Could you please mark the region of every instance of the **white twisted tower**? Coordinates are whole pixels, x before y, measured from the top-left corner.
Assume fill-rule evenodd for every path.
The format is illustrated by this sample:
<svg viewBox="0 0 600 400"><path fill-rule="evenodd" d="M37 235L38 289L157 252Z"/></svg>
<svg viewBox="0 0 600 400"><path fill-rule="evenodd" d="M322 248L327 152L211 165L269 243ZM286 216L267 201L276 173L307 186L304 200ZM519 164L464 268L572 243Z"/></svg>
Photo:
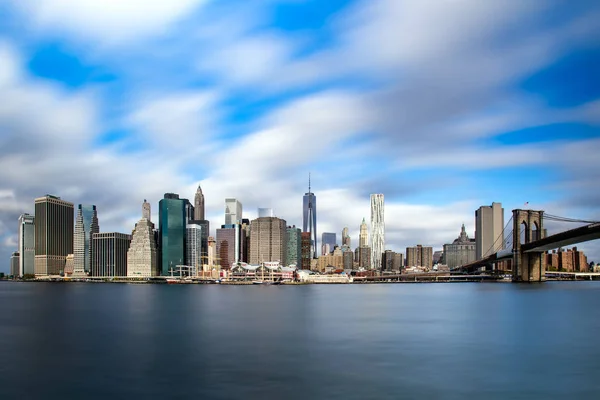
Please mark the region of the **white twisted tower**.
<svg viewBox="0 0 600 400"><path fill-rule="evenodd" d="M384 194L371 194L371 269L381 269L382 265L382 255L385 250L385 234L384 211Z"/></svg>

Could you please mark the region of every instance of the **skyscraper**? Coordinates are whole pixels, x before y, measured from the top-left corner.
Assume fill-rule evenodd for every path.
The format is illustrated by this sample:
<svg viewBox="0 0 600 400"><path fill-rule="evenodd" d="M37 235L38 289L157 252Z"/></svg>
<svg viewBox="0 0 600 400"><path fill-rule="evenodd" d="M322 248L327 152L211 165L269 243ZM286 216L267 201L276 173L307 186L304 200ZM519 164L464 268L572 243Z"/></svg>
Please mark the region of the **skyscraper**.
<svg viewBox="0 0 600 400"><path fill-rule="evenodd" d="M151 205L144 198L144 201L142 207L142 218L144 218L151 222Z"/></svg>
<svg viewBox="0 0 600 400"><path fill-rule="evenodd" d="M322 250L321 255L326 255L332 252L334 249L337 243L336 242L336 233L325 232L323 233L322 234L322 240L321 242L322 246Z"/></svg>
<svg viewBox="0 0 600 400"><path fill-rule="evenodd" d="M259 264L263 262L273 262L278 261L282 265L286 265L287 242L286 238L287 234L287 225L285 220L274 217L265 217L252 220L250 226L250 238L251 242L250 249L250 264Z"/></svg>
<svg viewBox="0 0 600 400"><path fill-rule="evenodd" d="M384 210L384 194L371 194L371 269L382 269L382 256L385 249L385 233Z"/></svg>
<svg viewBox="0 0 600 400"><path fill-rule="evenodd" d="M342 231L342 246L346 246L350 247L351 245L351 239L349 235L349 232L348 227L344 227Z"/></svg>
<svg viewBox="0 0 600 400"><path fill-rule="evenodd" d="M19 266L19 276L22 276L26 274L30 275L34 274L35 256L35 217L29 214L22 214L19 218L19 247L18 252L20 253Z"/></svg>
<svg viewBox="0 0 600 400"><path fill-rule="evenodd" d="M93 249L94 249L91 261L91 269L90 276L115 277L122 277L127 276L127 266L128 252L131 242L131 236L126 234L125 233L94 233L92 236Z"/></svg>
<svg viewBox="0 0 600 400"><path fill-rule="evenodd" d="M425 247L420 244L414 247L406 247L406 253L407 267L420 267L431 268L433 264L433 251L432 247Z"/></svg>
<svg viewBox="0 0 600 400"><path fill-rule="evenodd" d="M368 239L368 228L364 218L363 218L362 222L360 226L359 243L359 247L367 247L369 244Z"/></svg>
<svg viewBox="0 0 600 400"><path fill-rule="evenodd" d="M504 248L503 230L504 228L504 210L501 203L493 202L491 206L481 206L475 213L476 223L475 232L476 252L475 256L477 260L484 258Z"/></svg>
<svg viewBox="0 0 600 400"><path fill-rule="evenodd" d="M154 232L154 224L149 221L146 217L149 208L146 208L147 203L144 201L142 217L135 227L127 255L127 276L131 277L146 278L156 276L158 272L157 247Z"/></svg>
<svg viewBox="0 0 600 400"><path fill-rule="evenodd" d="M286 258L288 266L294 264L299 268L301 267L301 230L293 226L288 226L287 231L287 253Z"/></svg>
<svg viewBox="0 0 600 400"><path fill-rule="evenodd" d="M58 197L49 195L35 199L35 256L34 271L36 275L59 275L64 268L66 255L73 253L74 203L62 200Z"/></svg>
<svg viewBox="0 0 600 400"><path fill-rule="evenodd" d="M178 194L167 193L159 203L159 235L161 258L160 268L162 276L167 276L171 274L171 270L175 271L177 265L185 265L186 249L186 238L187 234L186 230L187 218L187 199L180 199Z"/></svg>
<svg viewBox="0 0 600 400"><path fill-rule="evenodd" d="M297 266L301 269L310 270L311 268L311 260L312 256L311 243L311 236L310 232L302 232L301 235L301 263Z"/></svg>
<svg viewBox="0 0 600 400"><path fill-rule="evenodd" d="M232 225L237 223L241 223L242 217L242 205L237 199L233 198L226 198L225 201L225 225Z"/></svg>
<svg viewBox="0 0 600 400"><path fill-rule="evenodd" d="M205 201L203 193L201 188L199 184L195 195L194 202L195 209L194 210L194 220L198 221L200 220L204 220L205 218Z"/></svg>
<svg viewBox="0 0 600 400"><path fill-rule="evenodd" d="M309 173L309 187L308 193L305 193L303 200L303 232L311 232L311 249L312 257L315 258L317 257L317 213L316 196L311 192L310 177Z"/></svg>
<svg viewBox="0 0 600 400"><path fill-rule="evenodd" d="M219 264L223 268L231 268L233 264L237 263L239 261L239 229L237 228L238 224L233 224L231 225L224 225L219 229L216 230L216 251L219 258Z"/></svg>
<svg viewBox="0 0 600 400"><path fill-rule="evenodd" d="M19 252L13 252L10 259L10 274L14 277L20 276L19 275L20 256Z"/></svg>
<svg viewBox="0 0 600 400"><path fill-rule="evenodd" d="M92 245L92 238L93 234L98 233L99 229L96 206L94 205L85 205L79 204L78 208L74 234L74 274L77 275L89 274L91 270L91 264L93 248Z"/></svg>
<svg viewBox="0 0 600 400"><path fill-rule="evenodd" d="M192 266L196 272L202 270L202 265L207 261L202 257L205 256L202 251L204 235L203 234L203 227L200 223L192 222L187 225L187 232L186 261L187 265Z"/></svg>

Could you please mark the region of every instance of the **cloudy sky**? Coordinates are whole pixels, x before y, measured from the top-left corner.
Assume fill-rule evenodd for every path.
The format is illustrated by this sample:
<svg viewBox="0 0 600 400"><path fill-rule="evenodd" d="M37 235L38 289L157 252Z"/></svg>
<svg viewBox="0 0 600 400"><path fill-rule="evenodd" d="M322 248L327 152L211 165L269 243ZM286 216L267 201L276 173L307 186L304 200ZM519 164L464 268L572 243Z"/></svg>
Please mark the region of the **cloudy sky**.
<svg viewBox="0 0 600 400"><path fill-rule="evenodd" d="M418 243L438 248L457 237L462 223L473 236L475 208L497 201L503 203L508 221L511 209L525 205L556 215L600 220L600 5L597 1L363 0L284 0L173 0L167 1L117 0L0 0L0 260L0 271L8 271L9 254L16 249L17 215L33 211L33 199L48 192L77 203L97 204L101 230L130 232L140 215L143 198L151 201L155 220L158 201L168 191L192 199L198 183L203 187L212 228L223 223L224 197L236 197L243 203L245 217L255 218L257 207L270 207L290 224L301 225L302 200L310 171L318 206L318 232L339 232L348 225L355 246L362 217L369 219L369 193L385 193L386 248L398 251ZM593 260L600 261L600 243L580 245Z"/></svg>

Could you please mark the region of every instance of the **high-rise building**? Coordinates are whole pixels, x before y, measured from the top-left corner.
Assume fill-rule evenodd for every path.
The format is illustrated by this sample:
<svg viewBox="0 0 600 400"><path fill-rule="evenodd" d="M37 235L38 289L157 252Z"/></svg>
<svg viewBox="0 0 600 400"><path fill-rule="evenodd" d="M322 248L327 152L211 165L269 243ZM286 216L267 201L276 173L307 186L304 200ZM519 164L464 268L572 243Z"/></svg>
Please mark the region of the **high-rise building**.
<svg viewBox="0 0 600 400"><path fill-rule="evenodd" d="M47 195L42 197L35 199L35 258L34 269L35 275L59 275L64 268L66 255L73 253L74 213L74 207L73 203L62 200L57 196Z"/></svg>
<svg viewBox="0 0 600 400"><path fill-rule="evenodd" d="M334 249L336 245L336 233L325 232L323 233L322 234L322 238L321 242L322 250L321 255L327 255L331 253Z"/></svg>
<svg viewBox="0 0 600 400"><path fill-rule="evenodd" d="M151 207L150 203L146 201L146 199L145 198L142 207L142 218L144 218L151 222Z"/></svg>
<svg viewBox="0 0 600 400"><path fill-rule="evenodd" d="M354 267L354 254L352 250L347 245L343 245L341 251L342 249L343 257L343 265L345 270L352 270Z"/></svg>
<svg viewBox="0 0 600 400"><path fill-rule="evenodd" d="M384 194L371 194L371 269L382 269L382 258L385 247L385 233L384 210Z"/></svg>
<svg viewBox="0 0 600 400"><path fill-rule="evenodd" d="M454 240L452 244L444 244L443 256L445 260L445 264L451 269L457 267L468 264L476 260L476 241L469 238L466 232L464 224L463 224L458 238Z"/></svg>
<svg viewBox="0 0 600 400"><path fill-rule="evenodd" d="M364 217L360 226L359 243L359 247L365 247L369 246L368 237L368 228Z"/></svg>
<svg viewBox="0 0 600 400"><path fill-rule="evenodd" d="M287 255L286 257L288 266L294 264L300 268L302 260L301 259L302 246L301 235L301 230L293 226L288 226L287 231Z"/></svg>
<svg viewBox="0 0 600 400"><path fill-rule="evenodd" d="M301 262L299 266L300 269L310 270L311 268L312 251L311 242L311 232L301 232Z"/></svg>
<svg viewBox="0 0 600 400"><path fill-rule="evenodd" d="M19 276L34 274L35 258L35 217L26 213L19 216L19 249L18 251L20 255L19 262Z"/></svg>
<svg viewBox="0 0 600 400"><path fill-rule="evenodd" d="M233 198L226 198L225 201L225 225L232 225L237 223L241 223L242 218L242 214L243 208L241 203L237 199Z"/></svg>
<svg viewBox="0 0 600 400"><path fill-rule="evenodd" d="M395 253L393 256L392 266L392 270L395 271L400 271L403 269L404 265L404 254L402 253Z"/></svg>
<svg viewBox="0 0 600 400"><path fill-rule="evenodd" d="M433 251L432 247L425 247L420 244L414 247L407 247L406 250L407 267L418 267L431 268L433 265L432 261L433 259Z"/></svg>
<svg viewBox="0 0 600 400"><path fill-rule="evenodd" d="M208 257L208 268L211 269L216 266L220 265L219 262L216 247L216 242L214 237L210 236L208 238L208 253L207 251Z"/></svg>
<svg viewBox="0 0 600 400"><path fill-rule="evenodd" d="M311 232L311 253L313 258L317 258L317 213L316 196L311 192L310 179L310 174L309 177L309 187L308 193L305 193L303 200L303 232Z"/></svg>
<svg viewBox="0 0 600 400"><path fill-rule="evenodd" d="M187 238L186 255L187 265L193 267L195 272L202 270L202 266L206 263L205 255L203 253L203 242L205 235L203 232L203 226L194 221L187 224Z"/></svg>
<svg viewBox="0 0 600 400"><path fill-rule="evenodd" d="M216 230L216 249L219 259L219 265L223 268L227 269L232 267L232 265L239 261L239 257L236 257L236 249L239 245L239 232L236 228L237 224L233 224L228 227L224 225L219 229Z"/></svg>
<svg viewBox="0 0 600 400"><path fill-rule="evenodd" d="M285 220L274 217L265 217L252 220L250 226L250 264L259 264L265 262L274 262L278 261L282 265L287 265L286 255L287 251L287 225Z"/></svg>
<svg viewBox="0 0 600 400"><path fill-rule="evenodd" d="M20 253L18 252L13 252L10 259L10 274L14 277L18 277L20 274L19 270L20 266Z"/></svg>
<svg viewBox="0 0 600 400"><path fill-rule="evenodd" d="M144 202L142 217L140 221L136 224L132 237L129 249L127 253L127 277L148 278L158 275L158 261L157 248L154 230L154 224L144 216L148 215L144 206L148 203Z"/></svg>
<svg viewBox="0 0 600 400"><path fill-rule="evenodd" d="M501 203L493 202L491 206L481 206L475 213L476 223L475 232L476 252L475 256L477 260L484 258L499 251L504 248L504 240L503 236L504 222L504 210Z"/></svg>
<svg viewBox="0 0 600 400"><path fill-rule="evenodd" d="M342 246L346 246L351 247L351 239L349 235L349 232L348 227L344 227L342 231Z"/></svg>
<svg viewBox="0 0 600 400"><path fill-rule="evenodd" d="M201 188L199 184L194 198L194 217L193 219L197 221L204 220L205 218L205 199Z"/></svg>
<svg viewBox="0 0 600 400"><path fill-rule="evenodd" d="M372 260L371 259L371 249L368 245L363 247L359 247L359 254L358 259L359 267L365 269L370 269Z"/></svg>
<svg viewBox="0 0 600 400"><path fill-rule="evenodd" d="M392 271L393 269L393 259L395 254L396 253L391 250L385 250L384 255L383 253L383 258L382 265L383 263L382 270L385 271Z"/></svg>
<svg viewBox="0 0 600 400"><path fill-rule="evenodd" d="M97 210L95 205L85 205L79 204L78 207L74 233L74 275L90 274L91 268L91 264L93 248L92 243L92 235L99 232L99 227L97 215Z"/></svg>
<svg viewBox="0 0 600 400"><path fill-rule="evenodd" d="M92 236L92 245L94 249L91 262L91 276L106 277L123 277L128 276L127 269L128 252L131 244L131 235L113 232L114 233L94 233Z"/></svg>
<svg viewBox="0 0 600 400"><path fill-rule="evenodd" d="M175 271L177 266L185 264L186 250L186 239L187 233L186 229L188 214L187 215L189 201L186 199L180 199L178 194L167 193L159 203L159 244L161 256L160 265L161 275L166 276L171 275L171 270Z"/></svg>
<svg viewBox="0 0 600 400"><path fill-rule="evenodd" d="M272 217L274 216L273 209L271 208L258 208L258 216L259 218L268 217Z"/></svg>

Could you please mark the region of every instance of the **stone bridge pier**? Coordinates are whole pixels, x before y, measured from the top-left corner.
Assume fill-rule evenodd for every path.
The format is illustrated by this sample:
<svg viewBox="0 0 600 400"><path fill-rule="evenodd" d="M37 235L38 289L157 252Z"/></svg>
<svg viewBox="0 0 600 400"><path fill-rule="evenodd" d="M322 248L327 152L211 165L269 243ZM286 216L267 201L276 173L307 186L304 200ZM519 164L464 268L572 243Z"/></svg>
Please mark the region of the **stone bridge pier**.
<svg viewBox="0 0 600 400"><path fill-rule="evenodd" d="M544 211L540 211L516 209L511 212L513 213L513 282L540 282L545 281L546 260L545 256L545 252L522 252L522 245L538 240L543 238L543 215Z"/></svg>

